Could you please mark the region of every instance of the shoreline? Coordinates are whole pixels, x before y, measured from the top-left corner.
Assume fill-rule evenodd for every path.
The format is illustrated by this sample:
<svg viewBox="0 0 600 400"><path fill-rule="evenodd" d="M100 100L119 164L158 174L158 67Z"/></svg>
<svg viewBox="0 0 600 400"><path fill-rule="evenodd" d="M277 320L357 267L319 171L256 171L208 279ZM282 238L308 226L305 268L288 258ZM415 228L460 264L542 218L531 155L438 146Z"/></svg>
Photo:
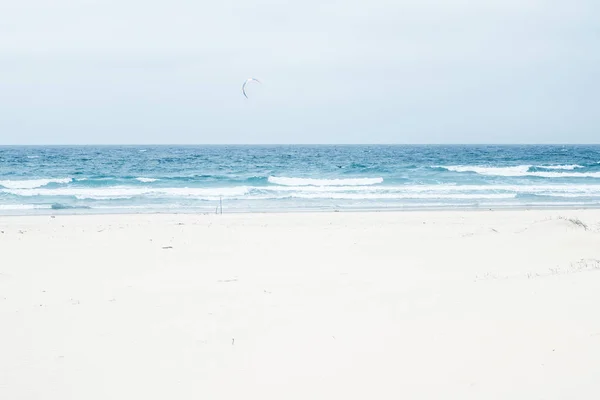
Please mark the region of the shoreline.
<svg viewBox="0 0 600 400"><path fill-rule="evenodd" d="M417 206L413 207L367 208L331 208L323 209L313 208L248 210L244 209L237 210L224 208L222 214L218 212L200 211L188 209L151 209L134 211L134 209L111 210L101 209L58 209L46 208L22 210L0 210L0 217L58 216L115 215L236 215L253 214L263 215L279 214L283 215L296 214L312 214L345 213L350 214L363 213L367 214L390 213L414 213L433 212L437 213L450 212L469 212L488 211L505 212L512 211L516 212L523 211L571 211L600 210L600 204L596 205L558 205L554 206L546 205L491 207L484 206L480 207L467 206L447 207L425 207Z"/></svg>

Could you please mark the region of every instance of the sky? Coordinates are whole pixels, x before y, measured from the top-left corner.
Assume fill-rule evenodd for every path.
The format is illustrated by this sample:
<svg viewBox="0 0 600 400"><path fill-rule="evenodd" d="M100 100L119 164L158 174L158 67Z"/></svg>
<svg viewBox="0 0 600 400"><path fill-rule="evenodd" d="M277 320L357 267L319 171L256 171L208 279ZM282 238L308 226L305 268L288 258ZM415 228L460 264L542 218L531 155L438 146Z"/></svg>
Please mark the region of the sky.
<svg viewBox="0 0 600 400"><path fill-rule="evenodd" d="M200 1L196 0L22 0L0 2L0 144L117 144L418 143L600 143L600 2L596 0L547 1L539 0L305 0L301 1L247 0ZM248 87L248 100L241 93L241 84L251 76L263 82Z"/></svg>

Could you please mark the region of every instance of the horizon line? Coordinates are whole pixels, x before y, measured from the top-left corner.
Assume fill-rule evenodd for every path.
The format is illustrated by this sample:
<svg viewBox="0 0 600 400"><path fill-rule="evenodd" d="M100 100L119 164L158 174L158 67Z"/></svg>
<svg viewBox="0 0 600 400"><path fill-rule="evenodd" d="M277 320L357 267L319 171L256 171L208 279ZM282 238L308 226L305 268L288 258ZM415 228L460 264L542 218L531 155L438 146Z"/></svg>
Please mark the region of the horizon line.
<svg viewBox="0 0 600 400"><path fill-rule="evenodd" d="M0 144L0 147L87 147L118 147L149 146L153 147L176 146L243 146L247 147L254 146L599 146L600 142L596 143L565 143L557 142L555 143L254 143L256 144L247 143L157 143L99 144L95 143L85 144L70 143L60 144L50 144L46 143L40 144Z"/></svg>

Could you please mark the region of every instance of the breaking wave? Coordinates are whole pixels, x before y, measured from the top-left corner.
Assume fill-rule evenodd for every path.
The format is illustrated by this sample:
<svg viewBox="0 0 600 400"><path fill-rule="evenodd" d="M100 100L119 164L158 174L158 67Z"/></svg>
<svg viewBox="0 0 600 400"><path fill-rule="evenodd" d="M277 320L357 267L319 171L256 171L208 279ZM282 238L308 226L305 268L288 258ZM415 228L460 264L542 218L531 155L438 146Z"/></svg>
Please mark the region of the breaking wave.
<svg viewBox="0 0 600 400"><path fill-rule="evenodd" d="M524 177L528 176L550 178L600 178L600 172L557 172L560 171L571 171L586 168L578 165L550 166L542 166L524 165L505 167L468 166L456 165L458 166L443 166L439 167L452 172L469 173L475 173L479 175L513 177ZM551 171L540 171L540 169L553 170Z"/></svg>
<svg viewBox="0 0 600 400"><path fill-rule="evenodd" d="M286 186L362 186L373 185L383 183L384 179L380 177L374 178L357 178L335 179L324 179L302 178L268 176L268 182L279 185Z"/></svg>
<svg viewBox="0 0 600 400"><path fill-rule="evenodd" d="M51 183L64 184L72 182L72 178L62 178L58 179L43 179L21 180L0 180L0 186L10 189L28 189L42 187L51 184Z"/></svg>

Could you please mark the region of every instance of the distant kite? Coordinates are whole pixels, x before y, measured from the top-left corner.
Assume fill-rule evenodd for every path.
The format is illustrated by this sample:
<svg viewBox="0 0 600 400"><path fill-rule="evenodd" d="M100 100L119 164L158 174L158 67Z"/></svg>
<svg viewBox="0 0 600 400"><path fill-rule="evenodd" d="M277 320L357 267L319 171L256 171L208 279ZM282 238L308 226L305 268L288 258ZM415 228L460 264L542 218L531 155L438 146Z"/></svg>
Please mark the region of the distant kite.
<svg viewBox="0 0 600 400"><path fill-rule="evenodd" d="M245 97L248 98L248 97L245 91L245 88L248 83L253 81L259 83L259 84L262 83L258 80L254 78L248 78L244 83L242 87L242 92Z"/></svg>

